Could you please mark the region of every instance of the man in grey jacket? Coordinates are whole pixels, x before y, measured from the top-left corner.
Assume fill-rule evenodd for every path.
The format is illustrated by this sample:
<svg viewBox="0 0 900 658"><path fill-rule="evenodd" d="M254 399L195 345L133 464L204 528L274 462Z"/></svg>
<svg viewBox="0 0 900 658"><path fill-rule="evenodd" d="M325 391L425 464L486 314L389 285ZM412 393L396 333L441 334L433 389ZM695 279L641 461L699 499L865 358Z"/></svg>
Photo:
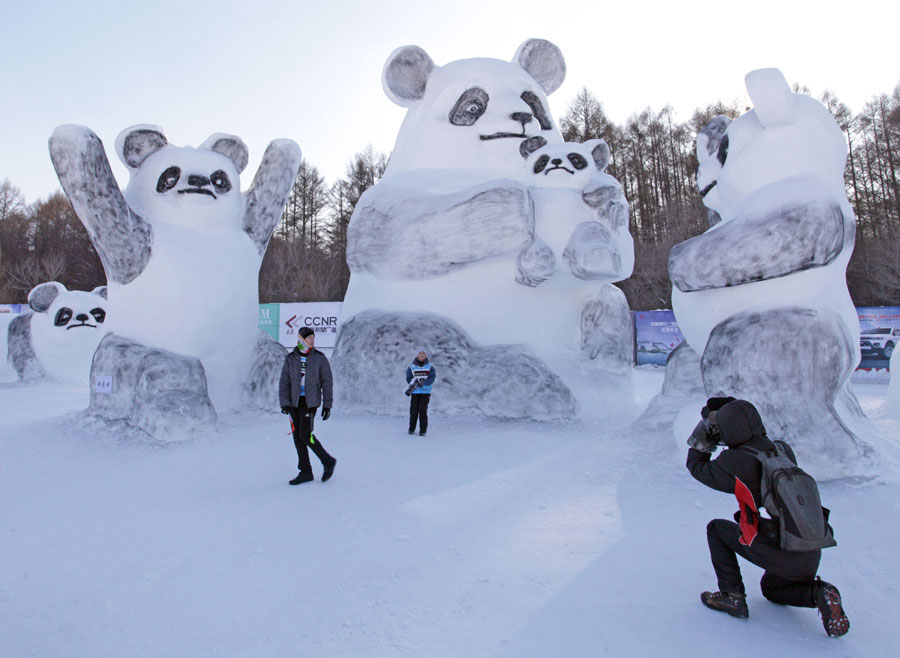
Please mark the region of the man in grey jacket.
<svg viewBox="0 0 900 658"><path fill-rule="evenodd" d="M312 449L324 467L322 478L323 483L332 477L337 460L329 454L312 432L316 410L321 404L323 421L329 418L333 400L333 382L330 364L323 353L315 349L315 332L310 328L305 326L300 329L297 347L287 355L281 372L279 390L281 412L291 416L294 443L298 456L298 475L290 481L291 486L314 480L308 449Z"/></svg>

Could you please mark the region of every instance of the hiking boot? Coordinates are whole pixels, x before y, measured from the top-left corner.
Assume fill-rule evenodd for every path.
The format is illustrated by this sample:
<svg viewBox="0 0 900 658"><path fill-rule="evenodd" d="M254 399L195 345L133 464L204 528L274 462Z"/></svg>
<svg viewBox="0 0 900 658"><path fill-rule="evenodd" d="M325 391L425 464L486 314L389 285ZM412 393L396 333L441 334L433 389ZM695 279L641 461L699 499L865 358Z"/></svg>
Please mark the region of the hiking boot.
<svg viewBox="0 0 900 658"><path fill-rule="evenodd" d="M300 471L297 476L293 479L289 481L289 485L297 485L314 480L314 477L312 471Z"/></svg>
<svg viewBox="0 0 900 658"><path fill-rule="evenodd" d="M746 618L750 615L746 602L746 598L744 594L731 594L719 591L715 592L706 591L701 594L701 602L706 606L712 609L725 612L734 617L741 618Z"/></svg>
<svg viewBox="0 0 900 658"><path fill-rule="evenodd" d="M820 614L825 631L831 637L839 637L845 635L849 630L850 623L842 607L840 593L835 586L817 577L815 585L815 592L816 604Z"/></svg>
<svg viewBox="0 0 900 658"><path fill-rule="evenodd" d="M328 481L332 476L335 468L336 462L336 458L331 458L331 460L323 463L324 471L320 481L324 482Z"/></svg>

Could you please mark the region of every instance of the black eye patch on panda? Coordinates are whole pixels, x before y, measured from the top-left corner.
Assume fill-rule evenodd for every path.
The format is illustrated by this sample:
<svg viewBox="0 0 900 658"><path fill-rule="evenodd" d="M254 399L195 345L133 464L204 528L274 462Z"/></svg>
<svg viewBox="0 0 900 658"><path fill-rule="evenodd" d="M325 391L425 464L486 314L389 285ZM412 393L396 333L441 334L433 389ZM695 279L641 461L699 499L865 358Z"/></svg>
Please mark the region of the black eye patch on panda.
<svg viewBox="0 0 900 658"><path fill-rule="evenodd" d="M521 94L521 98L531 109L534 116L543 130L548 130L552 128L552 123L547 112L543 106L539 97L531 91L526 91Z"/></svg>
<svg viewBox="0 0 900 658"><path fill-rule="evenodd" d="M91 309L90 313L98 324L104 322L106 313L104 309L97 307L98 308Z"/></svg>
<svg viewBox="0 0 900 658"><path fill-rule="evenodd" d="M572 165L576 170L580 170L585 168L588 166L588 162L584 157L577 153L570 153L567 157Z"/></svg>
<svg viewBox="0 0 900 658"><path fill-rule="evenodd" d="M179 180L181 175L181 170L177 166L173 166L166 169L160 176L157 184L156 191L159 193L163 193L167 192L175 187Z"/></svg>
<svg viewBox="0 0 900 658"><path fill-rule="evenodd" d="M220 193L224 193L230 191L232 187L229 177L223 170L217 170L209 177L216 190Z"/></svg>
<svg viewBox="0 0 900 658"><path fill-rule="evenodd" d="M725 164L727 158L729 143L729 139L727 134L724 134L720 142L717 154L717 158L722 166Z"/></svg>
<svg viewBox="0 0 900 658"><path fill-rule="evenodd" d="M537 174L544 170L550 160L549 155L541 155L534 164L533 171L536 175Z"/></svg>
<svg viewBox="0 0 900 658"><path fill-rule="evenodd" d="M460 97L450 112L449 117L451 124L459 126L471 126L485 113L488 104L489 96L485 91L477 87L473 87L465 91Z"/></svg>
<svg viewBox="0 0 900 658"><path fill-rule="evenodd" d="M58 327L67 325L73 315L73 311L66 307L62 307L64 308L60 308L56 314L54 321L54 325Z"/></svg>

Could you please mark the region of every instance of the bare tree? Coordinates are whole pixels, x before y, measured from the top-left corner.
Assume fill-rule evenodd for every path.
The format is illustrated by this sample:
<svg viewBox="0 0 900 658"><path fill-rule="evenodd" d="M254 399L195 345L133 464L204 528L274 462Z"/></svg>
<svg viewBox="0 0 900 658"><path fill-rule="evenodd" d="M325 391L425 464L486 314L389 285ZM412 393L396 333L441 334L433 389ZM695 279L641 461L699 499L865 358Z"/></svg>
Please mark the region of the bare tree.
<svg viewBox="0 0 900 658"><path fill-rule="evenodd" d="M67 265L65 254L58 252L52 252L41 255L30 255L3 268L8 280L9 289L20 292L20 298L23 302L28 292L39 284L49 281L61 281Z"/></svg>

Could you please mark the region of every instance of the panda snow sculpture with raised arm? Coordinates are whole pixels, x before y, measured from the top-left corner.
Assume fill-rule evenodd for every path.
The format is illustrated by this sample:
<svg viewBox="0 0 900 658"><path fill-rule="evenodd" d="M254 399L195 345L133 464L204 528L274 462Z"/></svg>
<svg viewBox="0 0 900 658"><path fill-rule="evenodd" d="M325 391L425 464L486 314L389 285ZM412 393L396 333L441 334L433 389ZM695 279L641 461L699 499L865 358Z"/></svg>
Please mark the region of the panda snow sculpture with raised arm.
<svg viewBox="0 0 900 658"><path fill-rule="evenodd" d="M8 328L8 360L15 369L19 379L26 380L42 379L48 377L57 380L88 383L92 358L101 339L107 332L106 325L107 291L104 285L89 292L69 290L59 282L47 282L34 287L27 297L31 311L13 318Z"/></svg>
<svg viewBox="0 0 900 658"><path fill-rule="evenodd" d="M855 400L845 387L859 359L858 319L846 285L846 268L854 246L855 218L846 195L843 178L847 149L843 134L826 108L809 96L793 93L778 68L751 71L744 81L755 108L733 121L718 116L697 137L698 187L716 223L703 234L676 245L670 253L669 264L674 312L688 343L700 354L704 387L708 396L728 395L750 400L758 407L772 435L785 438L808 460L818 461L820 474L837 473L843 465L869 451L846 425L838 410L852 411Z"/></svg>
<svg viewBox="0 0 900 658"><path fill-rule="evenodd" d="M239 137L215 133L198 148L171 146L160 127L139 124L122 132L115 142L118 155L132 175L123 195L113 176L100 139L86 127L68 125L57 128L49 140L51 157L63 188L96 247L107 273L112 333L99 345L92 369L92 376L112 376L112 393L92 393L89 413L131 424L163 439L175 433L186 434L211 422L219 412L250 404L272 407L277 399L277 371L285 349L258 330L258 271L269 240L280 217L300 164L300 149L291 139L270 142L248 193L241 193L239 176L248 163L248 149Z"/></svg>
<svg viewBox="0 0 900 658"><path fill-rule="evenodd" d="M539 228L535 189L549 186L526 168L526 158L538 147L563 143L549 110L546 97L563 83L566 65L559 49L547 40L529 39L518 48L512 61L483 58L459 60L438 67L421 47L407 46L393 51L384 66L382 80L388 98L408 109L383 178L360 198L349 226L347 258L351 276L342 311L344 319L333 359L336 376L345 381L337 395L350 406L399 410L398 403L382 379L396 360L403 360L411 345L429 344L432 357L443 364L439 408L474 410L496 417L555 418L574 416L580 404L573 390L586 391L581 378L600 351L582 341L582 322L594 340L599 337L594 289L617 277L608 274L591 281L597 261L583 258L585 277L572 276L576 269L555 267L564 259L588 256L590 249L564 255L565 245L578 223L595 220L598 210L587 205L582 190L570 187L559 193L578 209L549 266L540 250L566 229ZM598 174L596 159L587 152L585 165ZM595 306L583 319L586 304Z"/></svg>

